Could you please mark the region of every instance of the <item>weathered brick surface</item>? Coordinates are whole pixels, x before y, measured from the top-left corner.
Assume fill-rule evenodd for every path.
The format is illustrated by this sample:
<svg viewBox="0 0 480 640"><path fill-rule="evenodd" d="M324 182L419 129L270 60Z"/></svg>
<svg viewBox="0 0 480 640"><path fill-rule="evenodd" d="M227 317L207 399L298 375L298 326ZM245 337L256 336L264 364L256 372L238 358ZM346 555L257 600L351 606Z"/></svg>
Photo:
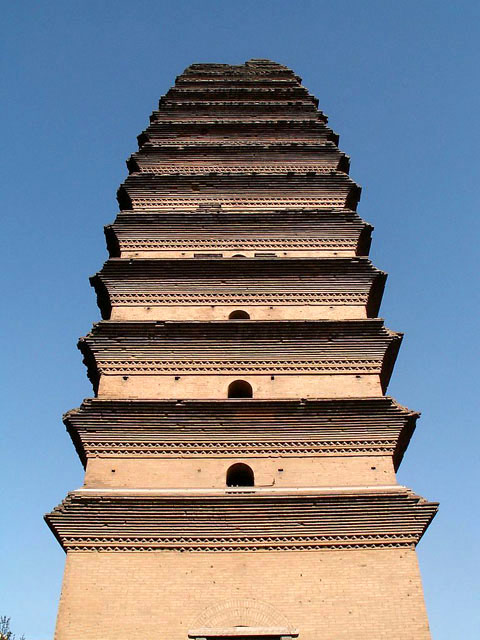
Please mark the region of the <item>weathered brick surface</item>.
<svg viewBox="0 0 480 640"><path fill-rule="evenodd" d="M152 640L159 638L186 640L188 631L199 626L216 626L228 619L232 627L238 624L253 626L282 626L286 623L299 630L301 640L376 640L427 640L429 636L420 578L414 550L386 550L309 552L227 553L218 554L153 552L147 553L69 553L62 592L56 640ZM245 603L243 617L239 611L242 606L228 607L239 601ZM247 610L251 599L258 603L258 609Z"/></svg>
<svg viewBox="0 0 480 640"><path fill-rule="evenodd" d="M266 60L251 60L242 65L191 65L161 100L128 163L129 175L118 191L120 214L106 230L110 259L92 280L103 319L79 344L96 396L65 416L66 425L86 470L84 487L71 493L45 519L68 554L55 640L186 640L193 629L195 638L227 638L226 629L249 627L256 637L265 637L267 628L288 631L300 640L426 640L430 637L414 547L435 513L436 506L396 483L395 475L419 415L384 397L402 337L376 319L386 276L367 261L372 227L355 213L361 190L349 177L349 162L316 102L289 68ZM244 476L227 480L227 471L234 462L252 467Z"/></svg>
<svg viewBox="0 0 480 640"><path fill-rule="evenodd" d="M304 486L308 487L366 485L385 485L396 484L391 456L350 456L289 458L285 459L274 457L243 458L239 456L218 459L214 458L158 460L143 460L136 458L119 459L115 460L94 458L88 462L85 480L86 487L165 488L218 488L226 485L226 471L233 463L244 462L253 469L255 477L255 485L261 487L287 487Z"/></svg>

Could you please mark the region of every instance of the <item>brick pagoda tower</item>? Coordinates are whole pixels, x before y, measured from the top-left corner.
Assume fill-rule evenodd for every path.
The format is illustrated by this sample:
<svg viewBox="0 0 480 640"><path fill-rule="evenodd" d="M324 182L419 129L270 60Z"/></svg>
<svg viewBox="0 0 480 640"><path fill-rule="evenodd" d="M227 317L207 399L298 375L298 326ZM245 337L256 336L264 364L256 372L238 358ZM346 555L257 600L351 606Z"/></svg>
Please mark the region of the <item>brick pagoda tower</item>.
<svg viewBox="0 0 480 640"><path fill-rule="evenodd" d="M251 60L242 65L196 64L186 69L162 100L147 129L138 137L139 149L128 161L129 176L117 192L121 211L106 233L110 259L91 280L103 318L79 344L96 395L65 415L66 426L86 471L84 485L45 518L67 555L56 640L212 640L427 639L429 634L415 547L435 513L437 507L396 482L395 475L419 415L384 395L402 338L377 317L386 275L368 261L371 227L355 213L361 190L348 176L349 162L316 102L289 68L266 60Z"/></svg>

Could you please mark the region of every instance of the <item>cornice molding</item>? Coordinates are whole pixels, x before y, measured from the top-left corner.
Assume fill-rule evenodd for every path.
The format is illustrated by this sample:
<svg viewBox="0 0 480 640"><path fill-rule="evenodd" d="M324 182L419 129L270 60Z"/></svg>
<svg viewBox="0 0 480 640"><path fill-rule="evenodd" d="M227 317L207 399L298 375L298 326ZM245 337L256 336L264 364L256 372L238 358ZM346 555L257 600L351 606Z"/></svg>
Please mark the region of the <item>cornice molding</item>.
<svg viewBox="0 0 480 640"><path fill-rule="evenodd" d="M188 551L192 552L253 551L316 551L324 549L340 549L412 547L417 544L437 510L437 503L430 503L400 486L398 491L333 494L260 495L226 491L224 495L126 495L104 492L100 494L76 492L70 494L62 504L46 516L46 521L66 551Z"/></svg>
<svg viewBox="0 0 480 640"><path fill-rule="evenodd" d="M88 457L222 457L226 455L267 456L384 455L393 456L394 465L397 470L413 432L419 414L402 407L387 397L361 399L271 400L218 400L212 401L120 400L86 399L81 407L65 413L64 422L84 466Z"/></svg>

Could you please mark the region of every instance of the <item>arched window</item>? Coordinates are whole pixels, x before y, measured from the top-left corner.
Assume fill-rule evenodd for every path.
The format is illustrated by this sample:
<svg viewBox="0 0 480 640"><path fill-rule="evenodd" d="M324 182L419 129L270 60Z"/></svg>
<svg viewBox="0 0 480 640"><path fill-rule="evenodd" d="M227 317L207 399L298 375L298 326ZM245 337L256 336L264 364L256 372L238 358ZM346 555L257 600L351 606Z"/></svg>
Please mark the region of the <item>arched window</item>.
<svg viewBox="0 0 480 640"><path fill-rule="evenodd" d="M247 382L243 380L238 380L231 382L228 388L228 398L253 398L253 393L252 386Z"/></svg>
<svg viewBox="0 0 480 640"><path fill-rule="evenodd" d="M227 486L232 487L241 487L254 486L254 474L252 469L248 465L241 463L236 463L230 467L227 471L226 478L226 482Z"/></svg>
<svg viewBox="0 0 480 640"><path fill-rule="evenodd" d="M231 257L233 258L246 258L246 256L241 254L236 254Z"/></svg>
<svg viewBox="0 0 480 640"><path fill-rule="evenodd" d="M236 320L243 319L247 320L250 319L250 316L246 311L242 310L237 310L232 312L231 312L229 316L229 319Z"/></svg>

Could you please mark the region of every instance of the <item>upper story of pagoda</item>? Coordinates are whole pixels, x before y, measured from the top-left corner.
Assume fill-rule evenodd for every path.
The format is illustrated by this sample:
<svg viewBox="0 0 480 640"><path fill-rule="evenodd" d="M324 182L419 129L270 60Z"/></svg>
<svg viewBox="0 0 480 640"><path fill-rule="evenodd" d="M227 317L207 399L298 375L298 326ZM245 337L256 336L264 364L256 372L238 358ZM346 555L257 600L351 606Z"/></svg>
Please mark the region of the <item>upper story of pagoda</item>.
<svg viewBox="0 0 480 640"><path fill-rule="evenodd" d="M222 207L226 211L277 210L292 208L355 210L361 190L348 176L349 158L338 149L338 135L327 126L327 116L317 109L318 102L301 84L301 79L286 67L269 61L251 60L242 65L193 65L177 78L175 86L160 100L159 109L151 114L149 126L138 136L139 149L127 162L130 174L117 193L120 207L124 211L147 212L193 211L202 206Z"/></svg>
<svg viewBox="0 0 480 640"><path fill-rule="evenodd" d="M297 257L351 257L368 255L372 227L355 213L361 190L349 177L349 159L338 147L338 135L327 126L327 116L317 109L318 102L301 83L301 79L285 66L266 60L251 60L242 65L193 64L178 77L175 84L160 101L158 110L152 113L149 126L138 136L139 148L127 161L129 175L117 192L121 212L113 224L106 227L107 245L112 258L228 258L241 256L250 258Z"/></svg>
<svg viewBox="0 0 480 640"><path fill-rule="evenodd" d="M386 386L401 337L373 319L378 315L386 275L367 261L371 229L355 212L361 189L348 177L349 163L316 100L301 84L301 79L283 65L263 60L252 60L242 65L193 65L177 78L175 86L163 97L146 130L138 137L139 149L127 162L130 174L117 193L122 212L106 230L110 259L92 280L104 321L79 343L95 389L100 397L225 398L230 383L240 376L251 376L256 397L343 397L382 396Z"/></svg>
<svg viewBox="0 0 480 640"><path fill-rule="evenodd" d="M229 258L241 256L250 258L275 257L351 257L368 255L371 241L372 226L360 218L356 212L348 210L290 209L277 211L255 210L228 211L219 205L213 206L199 206L195 211L157 211L141 212L123 211L118 214L114 223L105 227L107 245L111 258Z"/></svg>

